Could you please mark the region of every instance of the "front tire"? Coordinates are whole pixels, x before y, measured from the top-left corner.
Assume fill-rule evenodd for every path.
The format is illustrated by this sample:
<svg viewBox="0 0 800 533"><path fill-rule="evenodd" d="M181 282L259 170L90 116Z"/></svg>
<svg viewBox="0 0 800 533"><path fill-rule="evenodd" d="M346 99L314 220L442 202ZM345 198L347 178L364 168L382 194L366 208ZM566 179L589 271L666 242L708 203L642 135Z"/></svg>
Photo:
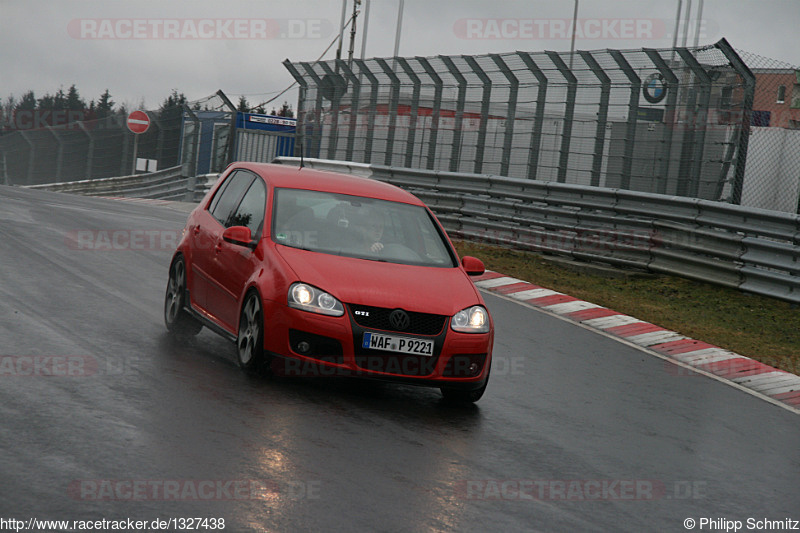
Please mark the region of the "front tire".
<svg viewBox="0 0 800 533"><path fill-rule="evenodd" d="M266 367L266 359L264 351L264 329L263 312L260 298L257 292L251 291L247 296L240 315L238 335L236 342L236 351L238 364L247 374L256 374L262 372Z"/></svg>
<svg viewBox="0 0 800 533"><path fill-rule="evenodd" d="M474 390L462 390L444 387L440 388L444 401L451 404L467 404L474 403L480 400L484 393L489 383L489 376L491 368L489 368L489 372L487 372L486 380L481 388Z"/></svg>
<svg viewBox="0 0 800 533"><path fill-rule="evenodd" d="M185 263L182 257L178 257L173 262L170 268L169 277L165 296L164 313L165 324L168 331L176 337L190 337L198 334L203 326L185 309L186 281L186 272Z"/></svg>

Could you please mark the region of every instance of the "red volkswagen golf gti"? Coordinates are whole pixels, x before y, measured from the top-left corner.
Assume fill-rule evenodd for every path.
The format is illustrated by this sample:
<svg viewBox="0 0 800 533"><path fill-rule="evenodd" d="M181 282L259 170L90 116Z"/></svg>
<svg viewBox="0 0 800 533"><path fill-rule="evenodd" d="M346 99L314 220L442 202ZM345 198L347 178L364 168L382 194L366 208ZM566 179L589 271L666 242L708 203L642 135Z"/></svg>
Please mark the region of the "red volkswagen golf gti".
<svg viewBox="0 0 800 533"><path fill-rule="evenodd" d="M249 373L271 368L287 375L318 376L361 376L440 388L446 400L476 402L484 393L489 377L493 340L493 324L483 300L469 276L483 274L484 266L477 258L459 257L435 216L418 198L400 188L370 179L330 172L270 164L236 163L229 167L201 203L190 215L170 267L165 303L166 328L177 337L196 334L205 326L235 342L238 364Z"/></svg>

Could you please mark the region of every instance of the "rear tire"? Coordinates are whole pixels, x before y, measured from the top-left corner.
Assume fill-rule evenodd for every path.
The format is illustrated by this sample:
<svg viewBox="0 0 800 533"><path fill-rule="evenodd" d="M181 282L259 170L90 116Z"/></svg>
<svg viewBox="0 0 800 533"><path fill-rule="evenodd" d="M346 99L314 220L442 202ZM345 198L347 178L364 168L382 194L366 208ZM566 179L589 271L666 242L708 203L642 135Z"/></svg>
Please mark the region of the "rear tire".
<svg viewBox="0 0 800 533"><path fill-rule="evenodd" d="M261 299L256 291L250 291L247 296L240 315L238 334L236 342L236 353L239 366L248 374L256 374L264 372L267 368L267 359L264 352L264 326Z"/></svg>
<svg viewBox="0 0 800 533"><path fill-rule="evenodd" d="M170 268L169 277L165 296L164 313L165 324L169 333L177 337L189 337L197 335L203 327L187 310L185 298L186 292L186 272L185 263L182 257L178 257L173 262Z"/></svg>

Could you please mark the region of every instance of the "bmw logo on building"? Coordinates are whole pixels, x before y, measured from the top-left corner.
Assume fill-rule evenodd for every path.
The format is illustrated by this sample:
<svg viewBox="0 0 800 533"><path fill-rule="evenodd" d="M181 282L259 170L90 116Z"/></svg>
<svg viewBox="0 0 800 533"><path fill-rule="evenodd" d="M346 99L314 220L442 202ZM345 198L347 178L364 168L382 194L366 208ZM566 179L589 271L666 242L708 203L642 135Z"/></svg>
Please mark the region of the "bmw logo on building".
<svg viewBox="0 0 800 533"><path fill-rule="evenodd" d="M667 86L661 73L653 73L646 78L643 87L643 93L644 97L648 102L653 104L661 102L667 94Z"/></svg>

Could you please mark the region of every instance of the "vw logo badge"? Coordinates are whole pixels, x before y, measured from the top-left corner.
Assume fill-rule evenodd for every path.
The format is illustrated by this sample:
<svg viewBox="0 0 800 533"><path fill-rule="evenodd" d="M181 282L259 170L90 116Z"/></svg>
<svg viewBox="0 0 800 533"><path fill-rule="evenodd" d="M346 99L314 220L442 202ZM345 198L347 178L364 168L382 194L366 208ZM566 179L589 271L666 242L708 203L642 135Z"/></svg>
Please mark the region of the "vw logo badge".
<svg viewBox="0 0 800 533"><path fill-rule="evenodd" d="M405 331L409 327L410 323L410 318L408 314L404 310L398 309L391 312L389 316L389 322L393 328L399 331Z"/></svg>

